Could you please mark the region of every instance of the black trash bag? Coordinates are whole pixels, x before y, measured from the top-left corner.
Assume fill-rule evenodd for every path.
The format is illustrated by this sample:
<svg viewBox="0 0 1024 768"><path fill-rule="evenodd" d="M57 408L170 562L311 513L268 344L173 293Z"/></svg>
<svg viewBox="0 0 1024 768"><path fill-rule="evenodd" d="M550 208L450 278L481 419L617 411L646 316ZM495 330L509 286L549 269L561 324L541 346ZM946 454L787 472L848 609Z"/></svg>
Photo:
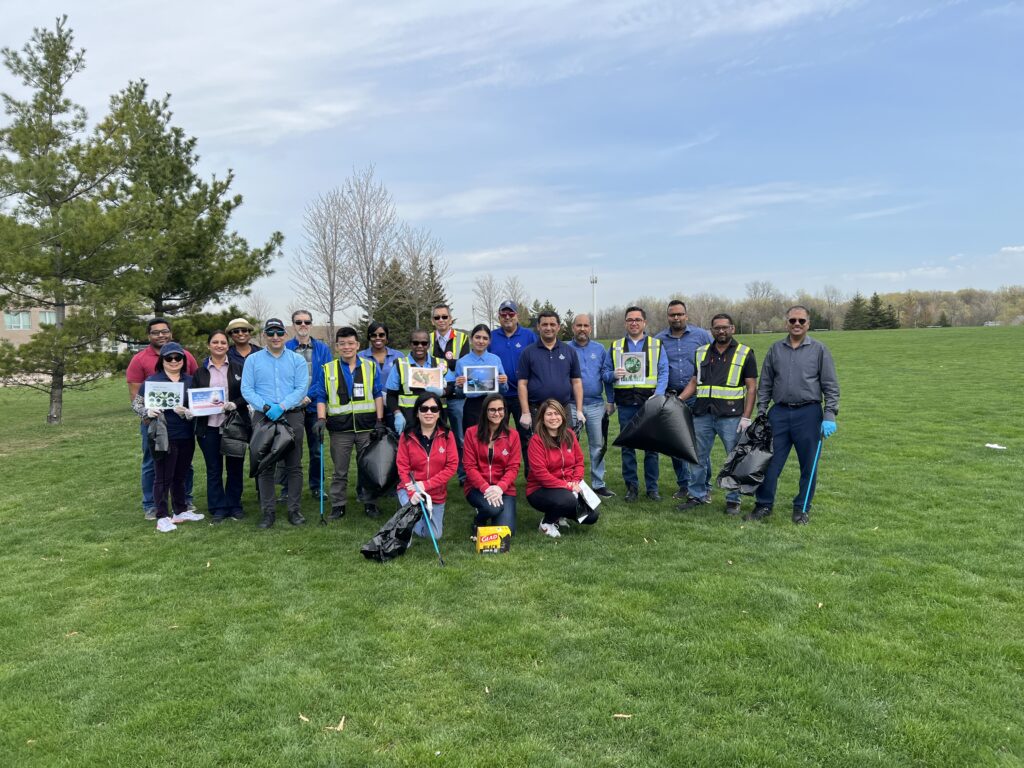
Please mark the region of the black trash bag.
<svg viewBox="0 0 1024 768"><path fill-rule="evenodd" d="M384 562L403 555L409 546L414 527L419 521L423 514L420 504L407 504L399 509L381 528L375 536L360 549L361 553L368 559Z"/></svg>
<svg viewBox="0 0 1024 768"><path fill-rule="evenodd" d="M717 483L720 488L730 491L734 490L747 495L754 494L763 481L773 454L773 436L771 426L765 413L752 422L740 438L734 450L730 453L717 478Z"/></svg>
<svg viewBox="0 0 1024 768"><path fill-rule="evenodd" d="M610 424L610 413L605 412L602 418L601 426L602 444L597 457L594 463L600 463L603 459L607 451L608 443L608 436Z"/></svg>
<svg viewBox="0 0 1024 768"><path fill-rule="evenodd" d="M394 490L398 480L397 458L398 440L394 433L386 430L377 430L371 436L370 442L365 451L358 457L357 464L363 487L371 497L387 494Z"/></svg>
<svg viewBox="0 0 1024 768"><path fill-rule="evenodd" d="M686 405L674 395L654 395L647 400L633 419L622 430L614 442L615 446L655 452L692 463L698 463L696 441L691 413Z"/></svg>
<svg viewBox="0 0 1024 768"><path fill-rule="evenodd" d="M294 448L295 440L294 433L290 425L283 419L275 422L268 419L264 419L252 429L252 439L250 445L250 477L255 478L264 470L272 466L288 451Z"/></svg>
<svg viewBox="0 0 1024 768"><path fill-rule="evenodd" d="M240 411L236 410L228 413L220 427L221 437L221 454L225 456L244 458L245 453L252 436L252 430L251 423L244 417Z"/></svg>

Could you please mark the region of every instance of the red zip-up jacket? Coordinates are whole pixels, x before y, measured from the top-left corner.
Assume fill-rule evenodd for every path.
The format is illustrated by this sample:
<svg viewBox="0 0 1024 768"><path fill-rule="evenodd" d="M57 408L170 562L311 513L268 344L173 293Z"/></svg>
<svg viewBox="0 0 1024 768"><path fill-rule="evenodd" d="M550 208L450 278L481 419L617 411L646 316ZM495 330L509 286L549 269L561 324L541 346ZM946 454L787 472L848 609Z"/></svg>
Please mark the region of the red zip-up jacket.
<svg viewBox="0 0 1024 768"><path fill-rule="evenodd" d="M488 457L488 447L481 444L478 438L478 426L474 425L466 431L463 446L463 464L468 478L463 490L467 496L474 489L484 492L492 485L497 485L505 495L517 496L516 484L521 462L521 445L518 432L511 430L500 436L494 443L492 459Z"/></svg>
<svg viewBox="0 0 1024 768"><path fill-rule="evenodd" d="M572 442L570 446L550 449L545 446L539 434L535 434L529 439L528 448L529 474L527 480L527 495L541 488L552 488L571 489L571 485L584 479L584 461L582 451L574 433L570 432Z"/></svg>
<svg viewBox="0 0 1024 768"><path fill-rule="evenodd" d="M435 432L429 456L416 436L405 432L400 437L397 455L397 465L399 473L398 489L404 489L411 479L410 473L415 476L415 481L421 484L434 504L442 504L446 501L448 481L455 475L458 467L458 457L456 441L451 431L438 428Z"/></svg>

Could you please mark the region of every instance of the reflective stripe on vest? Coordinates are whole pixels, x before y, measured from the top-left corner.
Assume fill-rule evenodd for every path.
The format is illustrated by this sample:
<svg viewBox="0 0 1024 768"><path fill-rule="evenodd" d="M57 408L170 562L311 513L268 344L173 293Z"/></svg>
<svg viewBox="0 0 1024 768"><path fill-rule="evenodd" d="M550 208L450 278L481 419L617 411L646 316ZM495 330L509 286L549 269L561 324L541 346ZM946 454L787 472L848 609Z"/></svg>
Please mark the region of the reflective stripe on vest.
<svg viewBox="0 0 1024 768"><path fill-rule="evenodd" d="M700 380L701 367L710 351L711 344L707 344L698 348L695 353L695 373L698 385L696 394L697 398L710 398L728 400L744 399L746 392L746 387L741 382L742 370L750 348L742 344L737 344L728 372L725 386L703 385Z"/></svg>
<svg viewBox="0 0 1024 768"><path fill-rule="evenodd" d="M429 349L439 359L445 359L445 351L451 351L452 357L446 360L450 370L454 370L455 362L461 355L461 351L465 348L468 338L466 334L458 330L453 330L454 335L449 344L444 351L440 350L437 344L437 336L436 332L431 332L429 336ZM442 352L439 356L438 351Z"/></svg>
<svg viewBox="0 0 1024 768"><path fill-rule="evenodd" d="M645 378L642 383L623 383L620 379L614 382L613 387L617 389L653 389L657 388L658 375L657 364L660 359L661 341L651 336L647 336L645 342L647 356L646 363ZM626 349L625 344L626 338L613 340L612 349L613 363L616 368L622 367L622 355Z"/></svg>
<svg viewBox="0 0 1024 768"><path fill-rule="evenodd" d="M361 382L363 386L363 395L362 399L355 399L349 392L349 403L341 404L338 382L342 360L335 360L330 364L324 366L325 382L327 393L327 412L329 416L366 414L376 412L375 399L373 395L373 384L376 366L375 361L359 357L360 364L358 369L361 373Z"/></svg>

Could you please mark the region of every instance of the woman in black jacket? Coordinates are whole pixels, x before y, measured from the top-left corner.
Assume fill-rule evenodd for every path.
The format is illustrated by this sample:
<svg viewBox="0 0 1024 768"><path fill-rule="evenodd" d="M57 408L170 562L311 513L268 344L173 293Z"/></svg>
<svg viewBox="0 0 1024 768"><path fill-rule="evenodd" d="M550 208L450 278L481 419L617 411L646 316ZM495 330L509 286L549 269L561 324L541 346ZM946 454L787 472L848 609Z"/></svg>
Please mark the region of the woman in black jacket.
<svg viewBox="0 0 1024 768"><path fill-rule="evenodd" d="M202 388L224 386L228 395L222 413L196 419L196 438L205 459L207 474L207 503L213 524L218 524L229 518L240 520L244 517L241 501L243 486L244 457L221 455L221 427L228 413L235 412L248 423L249 416L247 404L241 394L242 364L227 358L229 344L227 336L223 331L218 330L211 333L208 338L209 357L204 360L193 377L193 388ZM224 479L226 467L226 484Z"/></svg>

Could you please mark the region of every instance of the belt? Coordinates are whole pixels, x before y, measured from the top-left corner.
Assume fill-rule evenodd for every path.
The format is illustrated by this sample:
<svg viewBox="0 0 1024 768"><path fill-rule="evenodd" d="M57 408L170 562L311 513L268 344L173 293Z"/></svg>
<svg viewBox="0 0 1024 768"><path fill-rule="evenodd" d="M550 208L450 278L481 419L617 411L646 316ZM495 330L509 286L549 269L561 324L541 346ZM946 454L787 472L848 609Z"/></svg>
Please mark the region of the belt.
<svg viewBox="0 0 1024 768"><path fill-rule="evenodd" d="M776 403L776 406L792 409L806 407L804 406L819 404L818 401L801 401L803 402L791 403Z"/></svg>

